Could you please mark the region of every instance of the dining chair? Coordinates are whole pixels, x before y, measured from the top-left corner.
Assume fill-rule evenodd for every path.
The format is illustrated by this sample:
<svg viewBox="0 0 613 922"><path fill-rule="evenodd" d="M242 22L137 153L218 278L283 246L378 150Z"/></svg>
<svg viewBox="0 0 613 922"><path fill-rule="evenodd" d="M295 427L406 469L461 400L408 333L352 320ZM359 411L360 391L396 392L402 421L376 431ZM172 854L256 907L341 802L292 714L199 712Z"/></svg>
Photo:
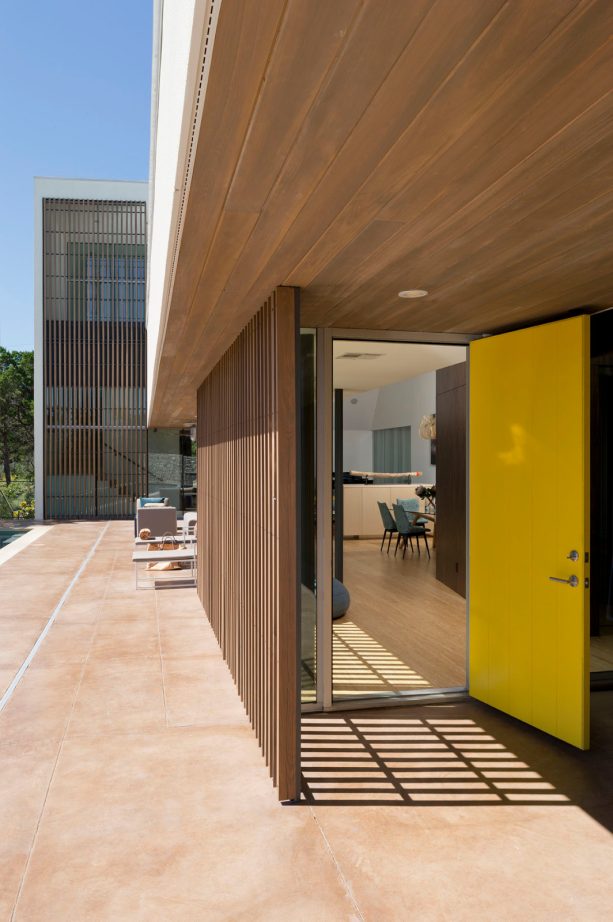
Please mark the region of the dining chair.
<svg viewBox="0 0 613 922"><path fill-rule="evenodd" d="M384 532L380 548L380 552L382 552L385 541L389 533L388 547L387 552L389 554L390 547L393 534L397 532L396 522L385 502L377 501L383 525L384 525Z"/></svg>
<svg viewBox="0 0 613 922"><path fill-rule="evenodd" d="M393 507L398 533L395 552L395 557L396 555L401 538L403 541L403 559L406 553L407 543L410 543L412 552L414 551L412 539L416 538L418 554L421 553L420 549L419 538L423 536L428 556L430 559L430 552L426 530L423 526L413 524L409 518L410 513L406 512L402 505L395 503Z"/></svg>
<svg viewBox="0 0 613 922"><path fill-rule="evenodd" d="M407 513L421 512L420 501L416 498L397 498L396 503L402 506ZM429 520L423 518L419 518L414 516L410 516L413 525L422 525L426 527Z"/></svg>

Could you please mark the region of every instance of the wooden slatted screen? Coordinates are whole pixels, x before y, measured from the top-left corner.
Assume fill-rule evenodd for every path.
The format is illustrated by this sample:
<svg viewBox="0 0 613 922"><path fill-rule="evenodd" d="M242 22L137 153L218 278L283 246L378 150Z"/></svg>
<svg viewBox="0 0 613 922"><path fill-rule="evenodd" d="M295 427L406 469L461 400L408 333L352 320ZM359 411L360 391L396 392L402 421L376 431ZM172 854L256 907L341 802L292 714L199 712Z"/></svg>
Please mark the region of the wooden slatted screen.
<svg viewBox="0 0 613 922"><path fill-rule="evenodd" d="M296 381L297 291L278 287L220 360L198 390L198 592L255 731L281 800L294 799L299 793L298 607L297 544L297 420Z"/></svg>
<svg viewBox="0 0 613 922"><path fill-rule="evenodd" d="M134 499L146 492L147 479L145 279L146 257L146 202L59 199L49 198L43 200L43 274L45 429L44 517L55 519L96 518L126 518L134 515Z"/></svg>

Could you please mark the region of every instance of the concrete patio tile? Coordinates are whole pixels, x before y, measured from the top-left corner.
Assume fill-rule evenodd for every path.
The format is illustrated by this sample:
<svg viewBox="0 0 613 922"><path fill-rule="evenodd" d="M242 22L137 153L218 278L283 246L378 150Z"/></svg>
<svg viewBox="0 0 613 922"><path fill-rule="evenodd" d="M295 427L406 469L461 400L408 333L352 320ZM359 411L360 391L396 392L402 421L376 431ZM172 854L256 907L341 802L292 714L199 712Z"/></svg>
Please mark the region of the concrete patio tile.
<svg viewBox="0 0 613 922"><path fill-rule="evenodd" d="M91 598L100 597L104 592L110 578L108 574L97 576L91 576L87 569L79 578L73 590L75 595Z"/></svg>
<svg viewBox="0 0 613 922"><path fill-rule="evenodd" d="M3 596L0 608L0 634L8 622L23 621L29 619L47 620L61 598L63 591L46 590L42 592L34 592L25 600L21 602L18 598Z"/></svg>
<svg viewBox="0 0 613 922"><path fill-rule="evenodd" d="M63 747L16 915L16 920L63 919L94 920L141 919L350 920L356 918L333 861L308 810L281 807L270 795L269 781L257 745L248 729L234 730L217 731L168 731L147 736L108 737L97 741L70 740Z"/></svg>
<svg viewBox="0 0 613 922"><path fill-rule="evenodd" d="M38 616L21 619L15 622L8 622L0 626L0 668L13 668L15 673L32 648L49 619Z"/></svg>
<svg viewBox="0 0 613 922"><path fill-rule="evenodd" d="M134 572L132 571L129 573L118 573L114 572L110 574L107 589L107 596L110 598L123 598L132 595L135 591L135 581Z"/></svg>
<svg viewBox="0 0 613 922"><path fill-rule="evenodd" d="M83 736L100 737L110 732L121 733L156 730L166 725L160 659L124 656L120 661L88 661L84 668L83 677L67 731L67 737Z"/></svg>
<svg viewBox="0 0 613 922"><path fill-rule="evenodd" d="M83 663L90 648L94 631L94 626L90 624L68 624L55 622L42 643L29 668L34 669L47 668L71 663L76 664Z"/></svg>
<svg viewBox="0 0 613 922"><path fill-rule="evenodd" d="M171 591L160 591L156 593L156 599L159 616L167 620L176 617L180 618L192 616L199 616L204 614L202 606L196 592L195 588L178 588Z"/></svg>
<svg viewBox="0 0 613 922"><path fill-rule="evenodd" d="M10 667L0 667L0 695L4 694L4 692L12 681L17 671Z"/></svg>
<svg viewBox="0 0 613 922"><path fill-rule="evenodd" d="M206 616L202 609L199 610L195 609L177 607L173 609L169 608L158 609L158 618L160 626L164 624L170 624L176 620L180 621L202 617L206 620Z"/></svg>
<svg viewBox="0 0 613 922"><path fill-rule="evenodd" d="M613 866L613 846L610 834L578 807L554 805L533 807L452 806L406 809L382 806L322 807L313 809L366 920L393 919L461 920L488 919L517 920L535 919L596 920L610 913L611 891L607 868ZM578 853L571 843L581 841L587 847Z"/></svg>
<svg viewBox="0 0 613 922"><path fill-rule="evenodd" d="M169 606L165 607L158 607L158 617L160 625L165 624L170 624L176 620L182 621L186 619L203 618L208 626L210 626L202 607L198 608L184 607L179 603L173 609Z"/></svg>
<svg viewBox="0 0 613 922"><path fill-rule="evenodd" d="M98 599L86 601L80 601L71 594L71 595L58 614L55 622L57 625L64 624L92 624L97 621L100 608L103 603L103 599Z"/></svg>
<svg viewBox="0 0 613 922"><path fill-rule="evenodd" d="M0 876L0 919L10 919L34 837L57 756L59 743L42 742L31 746L0 747L0 776L2 780L2 796L0 800Z"/></svg>
<svg viewBox="0 0 613 922"><path fill-rule="evenodd" d="M229 723L248 726L248 720L233 685L228 667L218 655L202 656L199 660L189 657L163 658L163 671L167 721L170 726L223 726Z"/></svg>
<svg viewBox="0 0 613 922"><path fill-rule="evenodd" d="M82 668L80 664L66 664L62 666L34 669L30 668L26 671L9 702L0 714L0 748L40 741L49 741L60 740L64 733L81 676Z"/></svg>
<svg viewBox="0 0 613 922"><path fill-rule="evenodd" d="M104 620L99 623L92 641L90 653L90 663L110 662L127 657L134 659L156 657L159 663L160 650L157 625L154 619L148 619L144 621L126 621Z"/></svg>
<svg viewBox="0 0 613 922"><path fill-rule="evenodd" d="M159 629L160 643L162 656L166 658L185 657L198 657L218 653L219 649L213 633L202 612L199 617L191 617L168 619L160 618Z"/></svg>
<svg viewBox="0 0 613 922"><path fill-rule="evenodd" d="M141 595L149 597L149 593L142 592L135 598L124 593L123 597L114 598L109 595L105 598L99 609L99 621L115 621L156 621L155 598L140 598Z"/></svg>
<svg viewBox="0 0 613 922"><path fill-rule="evenodd" d="M82 561L83 555L76 550L73 554L50 558L42 553L39 558L29 562L29 566L21 571L20 576L24 579L37 576L44 576L49 586L57 586L69 583L75 575ZM20 553L27 553L27 548ZM3 566L9 566L10 561Z"/></svg>

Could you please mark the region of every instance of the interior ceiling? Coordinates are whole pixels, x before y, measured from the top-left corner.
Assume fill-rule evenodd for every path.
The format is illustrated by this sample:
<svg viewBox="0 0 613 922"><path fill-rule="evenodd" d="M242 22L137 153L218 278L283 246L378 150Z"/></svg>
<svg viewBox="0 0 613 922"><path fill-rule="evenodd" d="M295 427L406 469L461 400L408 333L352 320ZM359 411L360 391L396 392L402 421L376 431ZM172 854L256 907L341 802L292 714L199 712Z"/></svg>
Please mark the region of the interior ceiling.
<svg viewBox="0 0 613 922"><path fill-rule="evenodd" d="M333 379L334 387L350 391L366 391L409 379L442 368L465 361L466 357L466 348L462 346L448 346L375 341L335 340L333 344ZM361 358L344 358L348 353L366 356Z"/></svg>
<svg viewBox="0 0 613 922"><path fill-rule="evenodd" d="M264 3L223 0L215 39L171 293L153 403L152 425L181 424L194 415L196 387L277 284L302 287L302 325L385 330L489 332L557 316L578 308L593 310L613 304L611 89L613 4L608 0L410 0L268 0ZM426 288L430 296L418 301L399 300L397 292L409 288Z"/></svg>

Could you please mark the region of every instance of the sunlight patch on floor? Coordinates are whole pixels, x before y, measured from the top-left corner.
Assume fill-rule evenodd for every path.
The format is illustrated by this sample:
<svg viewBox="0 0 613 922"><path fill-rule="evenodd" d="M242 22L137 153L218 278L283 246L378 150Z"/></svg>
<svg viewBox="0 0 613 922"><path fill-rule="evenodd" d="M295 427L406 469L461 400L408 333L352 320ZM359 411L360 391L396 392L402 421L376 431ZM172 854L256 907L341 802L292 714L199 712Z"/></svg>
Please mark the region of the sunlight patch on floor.
<svg viewBox="0 0 613 922"><path fill-rule="evenodd" d="M427 680L351 621L333 624L333 661L334 665L333 686L335 699L361 697L418 690L432 687Z"/></svg>

